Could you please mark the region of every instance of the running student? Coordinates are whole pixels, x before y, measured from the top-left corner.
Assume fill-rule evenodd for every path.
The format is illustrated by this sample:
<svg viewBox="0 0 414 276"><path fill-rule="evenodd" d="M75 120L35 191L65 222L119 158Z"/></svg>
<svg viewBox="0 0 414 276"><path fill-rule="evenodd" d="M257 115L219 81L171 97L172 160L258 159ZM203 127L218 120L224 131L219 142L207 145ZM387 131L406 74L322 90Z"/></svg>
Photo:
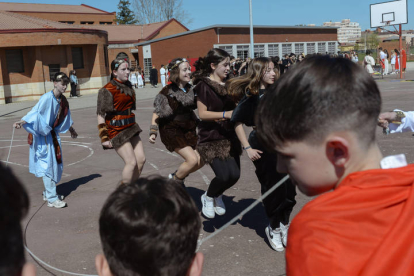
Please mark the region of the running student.
<svg viewBox="0 0 414 276"><path fill-rule="evenodd" d="M286 254L288 275L414 275L414 244L412 240L414 233L414 165L408 165L397 156L383 157L375 139L377 119L381 109L381 96L375 81L359 66L346 59L335 59L327 57L311 57L292 69L279 80L274 89L268 91L262 99L258 109L257 125L259 136L269 148L278 153L278 172L289 173L292 180L302 192L309 196L321 195L308 203L293 220L289 232L289 241Z"/></svg>
<svg viewBox="0 0 414 276"><path fill-rule="evenodd" d="M132 182L140 176L145 162L145 155L142 142L139 135L142 130L136 122L135 115L132 111L136 110L136 95L131 83L128 80L130 72L129 63L126 59L116 59L111 62L111 81L98 91L97 111L97 115L99 135L101 139L101 143L104 149L115 149L116 153L122 158L125 164L122 174L122 183L126 184Z"/></svg>
<svg viewBox="0 0 414 276"><path fill-rule="evenodd" d="M254 120L257 107L262 97L279 76L279 71L275 65L269 58L261 57L252 60L245 75L230 80L226 83L228 92L238 104L232 115L231 121L235 122L235 131L244 149L256 168L256 174L261 186L262 195L270 189L287 174L276 172L277 157L275 153L270 152L264 148L258 140ZM269 219L269 224L265 229L267 237L272 248L277 251L283 251L287 243L287 237L289 225L289 220L292 210L296 203L295 197L297 192L289 179L263 200L266 213ZM247 140L243 124L254 127Z"/></svg>
<svg viewBox="0 0 414 276"><path fill-rule="evenodd" d="M21 121L14 123L13 126L18 129L22 127L29 133L28 142L30 146L29 165L29 171L37 177L42 177L45 189L43 193L43 200L48 202L47 207L63 208L67 205L63 200L63 196L56 193L56 185L61 179L63 168L63 153L59 133L65 133L69 130L72 138L77 138L78 135L73 127L73 123L68 101L63 94L66 90L69 83L69 79L65 73L59 72L54 75L54 89L41 97L39 101L26 116L23 117Z"/></svg>
<svg viewBox="0 0 414 276"><path fill-rule="evenodd" d="M103 207L99 221L100 236L104 254L96 256L96 268L100 276L121 275L159 276L163 275L174 276L201 276L204 256L201 252L196 253L197 242L201 225L200 217L194 202L186 191L181 185L174 181L169 182L164 178L152 176L147 178L141 178L129 185L122 185L110 195Z"/></svg>
<svg viewBox="0 0 414 276"><path fill-rule="evenodd" d="M198 141L196 130L198 120L193 110L196 109L195 94L190 83L191 77L191 69L188 61L183 58L177 58L172 60L168 66L171 73L170 79L170 83L163 88L156 97L154 103L155 110L154 111L150 128L150 135L149 142L154 144L159 129L162 142L170 152L174 151L181 156L185 160L174 173L170 174L169 177L174 179L184 185L184 179L191 173L197 170L203 166L203 162L195 149Z"/></svg>
<svg viewBox="0 0 414 276"><path fill-rule="evenodd" d="M224 83L230 70L230 55L225 51L220 49L214 48L203 58L201 56L195 64L194 81L195 86L194 91L197 95L197 104L199 115L201 121L198 126L198 134L199 138L197 150L204 162L209 164L215 173L215 177L211 182L206 193L202 195L201 199L202 203L202 213L208 218L214 218L215 214L220 215L225 215L226 209L222 197L223 193L237 182L240 176L240 164L241 146L234 130L234 124L230 120L235 104L227 92Z"/></svg>

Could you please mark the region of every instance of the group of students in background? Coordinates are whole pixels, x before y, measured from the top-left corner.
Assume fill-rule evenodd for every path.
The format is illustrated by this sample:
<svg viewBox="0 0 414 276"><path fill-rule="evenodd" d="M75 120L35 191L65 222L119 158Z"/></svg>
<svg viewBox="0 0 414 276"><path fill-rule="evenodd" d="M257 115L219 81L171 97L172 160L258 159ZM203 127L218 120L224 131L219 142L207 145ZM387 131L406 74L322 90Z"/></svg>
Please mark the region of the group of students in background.
<svg viewBox="0 0 414 276"><path fill-rule="evenodd" d="M411 242L414 226L409 220L414 214L413 167L397 156L385 163L375 138L376 125L380 117L381 97L375 81L359 66L347 59L315 55L288 69L280 79L279 64L270 58L260 57L249 60L245 74L228 79L231 69L231 57L226 51L214 48L195 63L195 72L191 73L190 63L184 58L175 58L168 65L170 80L154 99L154 110L149 133L149 141L155 144L158 133L167 150L178 153L184 160L168 179L157 177L139 178L146 160L140 134L142 130L135 121L136 97L130 81L129 62L121 58L111 62L111 81L98 92L97 114L99 135L103 149L114 149L125 163L121 184L105 203L99 219L100 235L104 254L96 257L98 275L201 275L204 255L196 250L201 224L197 208L185 189L185 178L207 163L216 175L201 198L203 216L212 219L227 212L222 196L225 191L237 183L240 177L240 156L244 150L255 166L262 194L271 188L289 172L290 178L274 191L263 202L270 224L264 229L272 249L282 252L287 245L287 275L413 275L414 265L411 258L414 246ZM0 196L7 195L0 202L0 207L15 210L5 218L16 227L0 237L17 244L18 250L14 251L16 260L5 262L7 268L13 265L16 272L22 271L24 260L20 222L28 207L27 195L19 188L14 178L2 178L13 183L4 194L5 185L1 185ZM295 204L295 185L308 196L321 195L305 206L290 225L290 215ZM28 120L15 123L15 127L33 131L35 141L44 135L36 133L39 112L34 107ZM61 93L69 81L63 72L56 76L55 89L43 101L63 101ZM50 119L50 129L45 126L41 129L50 131L55 126L57 134L66 131L73 123L68 109L67 123ZM246 136L244 125L253 128ZM53 146L49 150L54 157L55 150ZM59 132L61 122L66 127ZM199 119L193 112L198 109Z"/></svg>
<svg viewBox="0 0 414 276"><path fill-rule="evenodd" d="M379 54L379 63L382 69L382 75L394 74L398 74L401 69L404 73L406 69L406 54L404 48L401 52L401 56L397 48L391 51L391 56L389 55L388 50L381 47L378 48ZM372 75L374 74L373 68L377 63L372 56L372 51L367 49L366 54L364 61L364 66L367 72Z"/></svg>

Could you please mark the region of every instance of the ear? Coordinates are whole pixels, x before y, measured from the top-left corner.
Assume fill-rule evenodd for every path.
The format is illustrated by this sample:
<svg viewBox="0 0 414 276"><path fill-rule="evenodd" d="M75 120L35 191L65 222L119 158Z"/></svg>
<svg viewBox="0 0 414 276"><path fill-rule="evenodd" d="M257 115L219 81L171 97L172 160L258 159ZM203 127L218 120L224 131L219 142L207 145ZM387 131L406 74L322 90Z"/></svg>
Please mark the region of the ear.
<svg viewBox="0 0 414 276"><path fill-rule="evenodd" d="M117 76L117 70L113 70L112 73L114 76Z"/></svg>
<svg viewBox="0 0 414 276"><path fill-rule="evenodd" d="M350 157L349 154L349 141L342 137L340 137L336 136L329 139L328 140L326 144L326 151L327 157L332 164L335 168L338 176L340 176L343 172L345 168L345 166Z"/></svg>
<svg viewBox="0 0 414 276"><path fill-rule="evenodd" d="M95 258L95 265L99 276L112 276L112 274L110 270L109 265L104 255L102 254L98 254Z"/></svg>
<svg viewBox="0 0 414 276"><path fill-rule="evenodd" d="M212 70L214 71L217 67L214 63L211 63L210 65Z"/></svg>
<svg viewBox="0 0 414 276"><path fill-rule="evenodd" d="M200 276L202 273L202 268L204 260L204 257L202 253L201 252L197 252L192 262L188 271L187 276Z"/></svg>
<svg viewBox="0 0 414 276"><path fill-rule="evenodd" d="M23 267L21 276L36 276L36 267L31 263L26 263Z"/></svg>

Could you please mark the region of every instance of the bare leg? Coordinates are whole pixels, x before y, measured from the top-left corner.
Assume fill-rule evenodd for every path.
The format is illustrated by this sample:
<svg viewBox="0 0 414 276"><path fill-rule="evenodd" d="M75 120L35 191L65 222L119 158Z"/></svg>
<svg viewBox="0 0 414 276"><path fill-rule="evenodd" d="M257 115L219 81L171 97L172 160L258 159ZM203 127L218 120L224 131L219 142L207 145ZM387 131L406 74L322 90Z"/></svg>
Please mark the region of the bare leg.
<svg viewBox="0 0 414 276"><path fill-rule="evenodd" d="M133 179L134 171L134 170L138 169L137 167L137 163L133 148L130 142L128 141L119 148L115 149L118 154L123 160L125 164L124 168L122 172L122 182L125 183L131 183Z"/></svg>
<svg viewBox="0 0 414 276"><path fill-rule="evenodd" d="M134 180L138 179L141 173L142 173L143 167L146 161L145 155L143 147L143 144L139 136L138 135L131 138L131 144L134 150L134 153L137 164L137 166L134 172L132 180Z"/></svg>
<svg viewBox="0 0 414 276"><path fill-rule="evenodd" d="M200 161L200 157L198 153L189 146L187 146L188 147L174 149L176 150L174 151L184 158L185 161L181 164L177 171L175 175L180 179L183 179L191 173L197 170L203 166L202 162Z"/></svg>

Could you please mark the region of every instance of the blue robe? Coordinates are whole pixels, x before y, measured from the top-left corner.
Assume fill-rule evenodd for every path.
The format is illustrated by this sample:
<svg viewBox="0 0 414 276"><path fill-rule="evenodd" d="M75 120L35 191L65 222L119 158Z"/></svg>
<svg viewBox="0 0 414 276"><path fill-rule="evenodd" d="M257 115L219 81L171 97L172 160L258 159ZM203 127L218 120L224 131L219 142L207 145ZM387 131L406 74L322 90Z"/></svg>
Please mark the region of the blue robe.
<svg viewBox="0 0 414 276"><path fill-rule="evenodd" d="M53 125L58 115L60 103L55 97L52 90L41 97L39 101L26 116L21 119L27 123L23 125L25 130L33 135L33 142L30 147L29 166L29 171L37 177L42 177L47 176L57 183L60 181L63 169L63 161L59 165L56 159L51 132L53 129ZM71 116L70 109L63 122L54 129L60 146L61 146L61 140L58 134L67 132L73 123ZM63 150L62 152L62 161L63 159Z"/></svg>

